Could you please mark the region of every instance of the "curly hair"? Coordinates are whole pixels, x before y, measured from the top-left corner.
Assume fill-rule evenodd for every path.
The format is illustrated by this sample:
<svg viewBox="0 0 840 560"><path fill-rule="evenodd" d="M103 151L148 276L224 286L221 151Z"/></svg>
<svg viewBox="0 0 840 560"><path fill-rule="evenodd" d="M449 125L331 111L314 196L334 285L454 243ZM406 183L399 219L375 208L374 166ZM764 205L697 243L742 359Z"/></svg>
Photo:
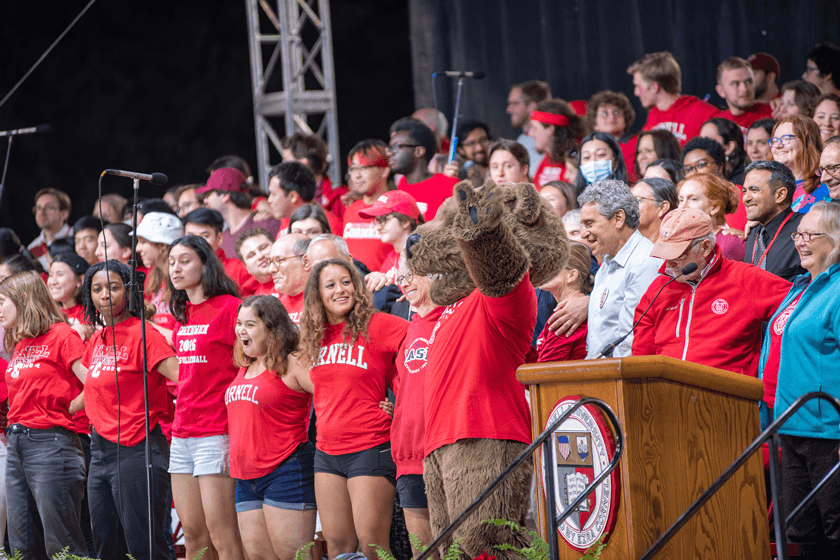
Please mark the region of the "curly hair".
<svg viewBox="0 0 840 560"><path fill-rule="evenodd" d="M55 323L67 323L67 319L56 303L51 297L40 275L34 271L26 271L14 274L0 282L0 294L10 300L15 306L17 313L17 317L13 326L5 331L4 339L5 349L10 350L20 341L27 338L33 338L47 333Z"/></svg>
<svg viewBox="0 0 840 560"><path fill-rule="evenodd" d="M611 219L621 209L625 214L625 224L630 228L634 229L638 228L640 221L640 213L638 201L624 182L615 180L604 180L590 184L578 198L578 203L582 206L587 203L597 203L599 212L604 218Z"/></svg>
<svg viewBox="0 0 840 560"><path fill-rule="evenodd" d="M265 364L267 369L279 377L283 377L287 371L289 354L295 351L299 343L299 336L298 329L289 316L286 310L276 296L250 296L238 307L238 312L245 308L251 308L256 316L264 323L266 335L266 345ZM233 351L234 363L240 367L247 367L256 359L245 355L241 341L237 336Z"/></svg>
<svg viewBox="0 0 840 560"><path fill-rule="evenodd" d="M798 115L793 115L778 119L773 130L774 137L779 126L785 123L791 123L794 136L800 141L802 148L799 153L794 159L794 164L802 176L797 178L803 179L803 189L810 194L820 185L816 171L823 148L823 144L819 127L812 118ZM773 154L771 149L770 159L773 160Z"/></svg>
<svg viewBox="0 0 840 560"><path fill-rule="evenodd" d="M110 259L93 265L85 273L82 291L82 303L84 311L85 322L93 326L100 325L105 326L105 323L92 301L92 285L93 277L99 272L105 270L116 273L122 281L124 289L127 293L131 278L131 268L115 259ZM140 291L133 291L134 305L126 305L128 316L140 318L141 305L144 305L145 319L149 319L155 314L155 306L150 302L141 302ZM137 275L137 282L143 283L145 275L138 270ZM127 300L132 296L125 296Z"/></svg>
<svg viewBox="0 0 840 560"><path fill-rule="evenodd" d="M198 256L202 263L201 282L204 296L207 300L220 295L230 295L239 298L239 291L235 282L228 277L223 265L208 242L204 238L193 235L186 235L174 241L169 246L168 251L170 255L173 248L178 245L183 245L189 248ZM172 283L171 276L167 276L167 285L170 292L170 311L177 321L183 324L187 322L186 309L188 298L186 291L176 289Z"/></svg>
<svg viewBox="0 0 840 560"><path fill-rule="evenodd" d="M731 214L738 210L740 197L738 190L733 184L718 176L710 173L701 172L693 175L685 179L678 184L676 188L679 193L684 184L690 181L695 181L700 183L705 189L705 195L713 208L719 210L714 214L709 213L714 221L716 226L721 226L725 224L725 215Z"/></svg>
<svg viewBox="0 0 840 560"><path fill-rule="evenodd" d="M536 109L538 111L565 116L569 120L569 124L565 126L554 126L554 131L548 153L554 161L564 161L566 157L577 150L577 139L585 135L585 127L583 121L566 101L556 98L545 100L537 104Z"/></svg>
<svg viewBox="0 0 840 560"><path fill-rule="evenodd" d="M625 94L621 92L616 92L609 90L604 90L594 94L589 100L587 106L586 117L590 129L594 131L598 109L603 105L613 106L622 111L625 124L625 128L621 131L620 136L624 136L630 131L631 127L635 120L636 114L629 100Z"/></svg>
<svg viewBox="0 0 840 560"><path fill-rule="evenodd" d="M351 263L338 259L332 259L322 262L315 266L305 287L304 308L300 321L301 337L301 350L303 359L311 366L315 366L325 331L325 325L328 321L326 312L320 292L320 278L325 268L332 265L341 266L350 274L354 289L354 307L347 313L343 336L346 343L353 343L360 335L368 341L368 326L374 311L372 295L368 289L362 276Z"/></svg>

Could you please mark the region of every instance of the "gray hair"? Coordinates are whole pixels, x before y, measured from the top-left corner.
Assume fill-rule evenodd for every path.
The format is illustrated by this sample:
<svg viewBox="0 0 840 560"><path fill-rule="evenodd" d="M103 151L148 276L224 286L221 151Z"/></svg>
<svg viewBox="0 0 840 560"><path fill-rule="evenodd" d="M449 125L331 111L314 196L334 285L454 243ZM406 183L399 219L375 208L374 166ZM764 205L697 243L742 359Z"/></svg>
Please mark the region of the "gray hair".
<svg viewBox="0 0 840 560"><path fill-rule="evenodd" d="M829 255L829 264L835 264L840 262L840 203L835 202L819 201L810 208L809 212L819 211L820 215L818 223L820 228L833 245L833 249Z"/></svg>
<svg viewBox="0 0 840 560"><path fill-rule="evenodd" d="M312 239L309 243L306 253L307 257L311 257L310 252L311 247L320 242L332 242L343 258L348 262L352 262L352 257L346 242L343 238L333 234L320 234Z"/></svg>
<svg viewBox="0 0 840 560"><path fill-rule="evenodd" d="M582 206L587 203L597 203L601 215L608 219L612 218L618 210L623 210L625 215L625 224L632 229L638 228L640 220L640 214L638 201L624 182L615 180L602 180L589 185L578 198L578 203Z"/></svg>
<svg viewBox="0 0 840 560"><path fill-rule="evenodd" d="M581 226L580 213L580 209L573 209L566 212L561 218L564 226Z"/></svg>
<svg viewBox="0 0 840 560"><path fill-rule="evenodd" d="M766 171L770 172L770 176L767 182L770 192L773 194L777 191L779 187L784 187L788 190L786 200L789 204L793 199L793 195L796 189L796 179L788 166L777 161L769 160L771 161L759 161L751 163L745 170L745 176L754 170Z"/></svg>

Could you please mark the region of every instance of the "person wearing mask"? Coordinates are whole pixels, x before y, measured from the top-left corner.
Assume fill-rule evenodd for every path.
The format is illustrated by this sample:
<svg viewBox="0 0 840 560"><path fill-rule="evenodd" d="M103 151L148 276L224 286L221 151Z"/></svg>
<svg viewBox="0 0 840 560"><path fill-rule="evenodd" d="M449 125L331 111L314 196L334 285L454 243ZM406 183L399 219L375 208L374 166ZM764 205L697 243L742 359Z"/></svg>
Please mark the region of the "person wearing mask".
<svg viewBox="0 0 840 560"><path fill-rule="evenodd" d="M533 175L533 182L538 191L543 184L550 181L566 179L567 159L573 158L573 154L577 149L577 139L583 136L585 130L582 120L569 105L566 101L559 99L548 99L538 104L536 110L531 113L528 133L534 140L535 149L544 155Z"/></svg>
<svg viewBox="0 0 840 560"><path fill-rule="evenodd" d="M840 398L840 379L836 365L840 359L840 308L837 297L840 272L838 257L840 246L840 205L818 201L802 219L793 236L805 274L796 278L768 323L760 358L760 370L765 386L764 411L777 420L800 396L813 391L821 391ZM816 399L806 403L780 429L783 485L781 499L785 511L792 511L814 488L815 482L821 480L836 465L840 440L840 417L833 407ZM840 553L840 536L836 522L840 513L840 479L833 477L817 495L815 500L787 529L787 539L800 545L804 558L836 558Z"/></svg>
<svg viewBox="0 0 840 560"><path fill-rule="evenodd" d="M577 192L581 193L590 184L607 179L611 179L627 183L628 179L627 172L619 144L613 136L607 133L595 131L583 138L578 154L578 166L579 170L576 185Z"/></svg>
<svg viewBox="0 0 840 560"><path fill-rule="evenodd" d="M638 229L641 234L653 243L657 241L662 220L670 211L678 207L679 202L676 187L671 181L659 178L645 178L635 184L630 190L639 203L640 218Z"/></svg>
<svg viewBox="0 0 840 560"><path fill-rule="evenodd" d="M819 129L813 119L796 115L783 118L777 121L770 140L772 159L788 166L796 180L796 191L793 195L792 210L805 214L815 202L829 198L828 188L820 182L816 172L823 146Z"/></svg>
<svg viewBox="0 0 840 560"><path fill-rule="evenodd" d="M746 245L745 261L790 281L804 272L800 264L795 245L790 236L797 228L804 215L790 210L795 188L795 180L788 167L779 162L769 161L751 163L748 168L743 188L743 202L746 209L747 219L758 224L750 230Z"/></svg>

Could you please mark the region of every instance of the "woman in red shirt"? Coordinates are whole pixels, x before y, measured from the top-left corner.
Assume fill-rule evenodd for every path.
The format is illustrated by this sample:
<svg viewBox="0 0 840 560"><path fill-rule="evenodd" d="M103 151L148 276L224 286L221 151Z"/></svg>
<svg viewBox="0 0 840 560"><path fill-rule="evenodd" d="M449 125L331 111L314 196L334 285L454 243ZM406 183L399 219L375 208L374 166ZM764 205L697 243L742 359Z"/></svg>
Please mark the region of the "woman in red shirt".
<svg viewBox="0 0 840 560"><path fill-rule="evenodd" d="M71 415L83 407L83 395L79 394L76 383L85 379L86 370L81 363L84 347L82 340L70 327L57 305L52 300L39 274L29 271L13 275L0 282L0 323L5 329L5 345L15 349L6 371L6 380L10 401L6 477L9 540L12 550L18 549L26 559L47 559L67 548L70 554L87 555L87 545L80 525L81 505L85 482L84 455Z"/></svg>
<svg viewBox="0 0 840 560"><path fill-rule="evenodd" d="M169 271L170 309L176 319L173 331L173 343L179 362L178 390L175 417L173 424L169 471L172 476L172 488L176 509L184 530L187 558L193 558L203 549L213 545L222 560L242 560L243 554L235 508L235 479L230 477L228 423L224 400L224 392L236 376L237 369L233 362L234 328L239 304L237 285L226 275L224 267L207 241L202 237L187 235L173 242L169 249Z"/></svg>
<svg viewBox="0 0 840 560"><path fill-rule="evenodd" d="M374 312L371 293L367 290L363 279L353 265L343 260L331 259L318 264L313 270L305 290L305 305L301 320L301 344L302 362L310 371L317 425L315 464L315 489L324 536L331 556L355 552L360 544L366 557L371 560L377 559L375 544L389 551L389 535L395 492L396 468L391 456L390 441L391 416L380 407L395 373L395 360L408 326L406 321L395 316Z"/></svg>
<svg viewBox="0 0 840 560"><path fill-rule="evenodd" d="M299 549L311 541L315 531L316 512L313 464L315 449L308 440L307 427L311 403L311 384L306 368L290 368L299 339L297 328L278 299L272 296L252 296L240 305L236 326L237 341L234 350L234 360L241 369L224 395L229 421L231 452L231 475L237 479L236 506L244 546L249 558L279 558L283 560L291 560Z"/></svg>
<svg viewBox="0 0 840 560"><path fill-rule="evenodd" d="M86 261L74 253L65 253L55 257L50 265L47 286L52 298L60 307L71 325L84 325L84 310L82 304L81 292L84 276L89 266ZM77 331L84 339L88 338L86 329L77 327Z"/></svg>
<svg viewBox="0 0 840 560"><path fill-rule="evenodd" d="M574 179L566 176L567 160L576 158L579 139L585 135L585 128L581 119L569 105L563 99L547 99L538 104L536 110L531 113L528 129L528 135L533 137L536 150L545 154L534 173L533 182L538 191L544 183L556 180L565 180L574 184Z"/></svg>
<svg viewBox="0 0 840 560"><path fill-rule="evenodd" d="M115 558L124 556L126 552L136 559L148 558L148 507L146 481L145 434L145 412L139 292L134 312L129 312L126 288L131 276L130 268L114 259L92 265L85 277L83 291L85 314L90 324L101 327L93 336L81 361L88 371L85 387L85 405L91 424L91 461L88 474L88 497L97 558ZM166 379L178 382L178 362L168 341L150 324L146 325L146 343L148 368L150 445L153 474L154 546L156 559L168 559L170 535L167 539L166 512L169 507L170 477L168 471L169 447L157 419L167 411ZM124 538L127 551L119 545Z"/></svg>

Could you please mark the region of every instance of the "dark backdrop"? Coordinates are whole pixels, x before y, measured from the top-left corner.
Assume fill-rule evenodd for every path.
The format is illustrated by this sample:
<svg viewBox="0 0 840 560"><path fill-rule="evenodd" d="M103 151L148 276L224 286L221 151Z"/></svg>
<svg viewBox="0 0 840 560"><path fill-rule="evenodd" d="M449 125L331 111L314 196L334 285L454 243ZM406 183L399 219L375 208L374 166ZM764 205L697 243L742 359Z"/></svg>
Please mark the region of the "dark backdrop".
<svg viewBox="0 0 840 560"><path fill-rule="evenodd" d="M671 51L682 67L683 91L702 98L711 93L710 102L722 106L723 102L714 91L716 67L724 58L735 55L745 57L756 51L768 51L779 59L782 71L779 83L800 77L805 68L805 53L814 43L825 40L840 44L840 3L835 0L503 0L410 0L415 98L419 106L432 106L431 73L438 70L485 70L488 77L479 81L467 81L461 107L462 116L485 119L497 135L513 136L504 104L511 84L532 79L547 80L554 96L569 100L586 99L603 88L623 91L632 101L638 115L633 129L640 129L647 116L632 93L632 78L625 73L628 65L648 52ZM454 108L454 81L438 82L439 103L451 121Z"/></svg>
<svg viewBox="0 0 840 560"><path fill-rule="evenodd" d="M0 110L0 131L48 122L53 129L49 133L15 138L0 213L0 226L13 227L26 243L38 234L31 211L33 193L48 185L69 192L74 204L70 222L92 210L99 173L106 168L166 173L171 181L165 188L141 182L141 196L161 196L169 185L206 181L205 169L216 157L229 153L241 154L254 169L256 158L245 5L244 0L210 2L195 0L98 0ZM341 153L346 153L360 139L371 137L386 139L391 122L413 111L407 3L384 0L331 0ZM60 2L3 2L0 8L0 100L7 93L86 4L88 0L67 0ZM103 191L131 195L131 180L107 176L103 181ZM5 155L6 141L0 138L0 158Z"/></svg>

